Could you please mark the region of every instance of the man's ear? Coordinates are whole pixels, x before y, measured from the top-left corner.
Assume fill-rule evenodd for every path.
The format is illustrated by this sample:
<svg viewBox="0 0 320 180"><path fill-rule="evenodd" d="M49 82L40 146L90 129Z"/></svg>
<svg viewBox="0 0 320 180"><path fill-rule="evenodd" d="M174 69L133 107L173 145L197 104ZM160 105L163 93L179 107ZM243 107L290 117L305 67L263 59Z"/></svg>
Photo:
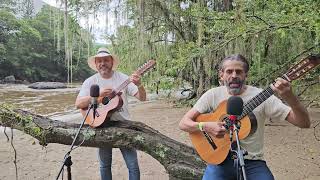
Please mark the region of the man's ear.
<svg viewBox="0 0 320 180"><path fill-rule="evenodd" d="M218 75L220 80L222 80L223 73L222 70L219 70Z"/></svg>
<svg viewBox="0 0 320 180"><path fill-rule="evenodd" d="M94 61L95 63L95 67L97 65L96 62L97 61L95 57Z"/></svg>
<svg viewBox="0 0 320 180"><path fill-rule="evenodd" d="M222 76L223 78L223 73L220 69L218 73L218 77L219 85L222 86L223 86L224 82Z"/></svg>

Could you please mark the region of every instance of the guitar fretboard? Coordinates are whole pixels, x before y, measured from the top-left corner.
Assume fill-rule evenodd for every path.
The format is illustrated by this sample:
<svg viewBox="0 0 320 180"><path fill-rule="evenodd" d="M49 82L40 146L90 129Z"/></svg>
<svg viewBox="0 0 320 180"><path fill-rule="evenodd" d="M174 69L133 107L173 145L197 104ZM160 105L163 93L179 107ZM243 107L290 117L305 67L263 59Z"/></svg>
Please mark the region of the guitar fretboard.
<svg viewBox="0 0 320 180"><path fill-rule="evenodd" d="M274 92L271 88L270 86L264 90L257 95L246 103L243 108L243 112L239 118L240 119L241 119L247 115L251 112L257 107L271 96L275 93Z"/></svg>
<svg viewBox="0 0 320 180"><path fill-rule="evenodd" d="M303 59L288 70L282 77L284 79L290 82L300 77L312 69L316 67L320 64L320 55L318 54L314 55L312 54L307 57ZM274 94L274 92L271 88L270 86L264 90L257 95L252 99L245 104L243 109L243 113L241 115L238 119L241 119L247 115L267 99ZM275 83L274 81L273 84Z"/></svg>
<svg viewBox="0 0 320 180"><path fill-rule="evenodd" d="M241 119L247 115L271 96L275 93L274 92L270 86L258 94L253 98L246 103L243 108L243 113L241 115L238 119ZM290 82L290 79L288 77L287 73L283 75L280 77ZM275 82L271 83L274 84Z"/></svg>
<svg viewBox="0 0 320 180"><path fill-rule="evenodd" d="M118 87L114 90L114 93L111 93L115 96L116 95L128 85L129 85L131 81L130 82L130 78L127 79Z"/></svg>
<svg viewBox="0 0 320 180"><path fill-rule="evenodd" d="M111 99L113 98L120 93L120 91L127 87L131 82L130 77L126 79L120 86L113 90L113 91L109 97ZM150 60L146 63L136 71L136 74L140 75L140 76L144 74L144 73L155 65L155 61L154 60Z"/></svg>

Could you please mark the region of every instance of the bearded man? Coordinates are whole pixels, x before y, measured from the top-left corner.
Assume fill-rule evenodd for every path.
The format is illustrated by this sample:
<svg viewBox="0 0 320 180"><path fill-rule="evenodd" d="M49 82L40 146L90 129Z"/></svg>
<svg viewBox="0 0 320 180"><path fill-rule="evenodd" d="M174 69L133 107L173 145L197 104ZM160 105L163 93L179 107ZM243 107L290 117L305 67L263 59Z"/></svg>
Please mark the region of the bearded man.
<svg viewBox="0 0 320 180"><path fill-rule="evenodd" d="M240 141L240 146L249 153L245 157L245 167L246 175L248 180L273 180L274 178L263 157L264 129L265 125L265 121L271 119L286 120L292 124L301 128L310 128L310 119L306 109L294 94L292 90L289 82L281 78L277 78L274 84L271 85L272 90L282 98L286 103L285 105L280 99L273 95L252 111L257 120L257 129L255 133ZM242 98L245 103L260 93L262 89L245 84L249 69L249 65L245 57L239 54L226 57L221 61L219 68L219 75L222 86L210 89L202 95L193 108L186 113L179 123L179 129L190 133L198 131L205 131L211 136L217 138L223 138L226 132L225 122L196 122L195 120L200 114L205 113L214 112L220 103L232 96L238 96ZM226 159L220 165L208 164L202 180L207 180L211 179L218 180L226 180L237 179L238 174L238 169L234 167L234 162L229 154Z"/></svg>
<svg viewBox="0 0 320 180"><path fill-rule="evenodd" d="M146 92L141 82L140 75L133 73L130 77L123 73L116 70L119 63L119 59L115 55L110 53L108 49L102 47L98 49L98 50L96 55L88 58L88 64L90 68L97 72L96 73L84 81L75 103L76 107L80 109L84 109L88 108L92 98L90 95L90 88L93 84L100 86L100 92L99 96L101 100L103 96L104 97L108 97L112 94L113 90L120 86L123 82L130 78L131 83L122 91L121 97L123 101L124 105L120 109L113 113L110 119L113 120L131 120L128 108L128 96L132 96L136 98L141 101L146 101ZM112 152L113 148L111 147L104 147L98 148L98 156L100 167L100 172L101 180L112 180L112 174L111 170L112 160ZM128 169L129 175L129 180L140 180L140 172L138 162L137 153L136 149L130 148L120 148L122 154Z"/></svg>

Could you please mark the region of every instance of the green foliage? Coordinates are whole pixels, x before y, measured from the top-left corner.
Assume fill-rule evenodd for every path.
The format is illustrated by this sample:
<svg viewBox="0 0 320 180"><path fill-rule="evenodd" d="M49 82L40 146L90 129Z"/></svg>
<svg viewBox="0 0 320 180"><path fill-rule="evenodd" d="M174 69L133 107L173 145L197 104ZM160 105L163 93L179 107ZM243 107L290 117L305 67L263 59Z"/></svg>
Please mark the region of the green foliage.
<svg viewBox="0 0 320 180"><path fill-rule="evenodd" d="M58 48L58 42L61 42L60 46L64 46L63 41L64 43L63 22L63 12L61 12L55 8L48 6L44 6L41 11L35 17L22 18L18 18L6 10L0 10L0 64L1 68L0 75L0 79L6 76L13 75L18 79L31 81L67 81L67 68L65 60L65 49ZM73 71L74 80L82 80L89 76L90 72L86 62L88 49L91 45L92 36L89 36L90 41L81 40L83 37L86 38L88 33L82 29L72 16L69 16L69 32L71 37L73 37L72 45L73 53L72 59L74 59L73 63L71 67ZM59 24L59 29L57 24Z"/></svg>
<svg viewBox="0 0 320 180"><path fill-rule="evenodd" d="M149 59L154 58L157 62L156 69L143 78L144 83L151 89L181 87L183 82L188 82L197 92L198 96L213 85L217 85L217 65L225 56L236 53L240 53L247 57L251 64L249 73L248 83L266 87L275 78L283 73L296 61L310 53L319 53L320 23L320 1L306 0L295 0L245 1L241 0L213 1L204 0L194 1L166 1L162 0L150 1L124 0L119 7L114 8L115 15L119 15L121 11L126 11L125 15L128 23L117 26L116 34L104 36L112 43L108 47L119 56L121 61L119 69L129 74ZM21 78L26 77L32 80L48 79L53 80L65 80L67 75L64 49L58 47L58 41L63 48L63 14L59 11L47 7L35 17L27 19L17 19L7 10L2 10L0 18L0 64L6 71L1 71L0 76L14 74ZM74 71L74 75L80 79L88 76L90 72L86 64L86 55L93 54L92 43L84 40L93 38L79 26L76 17L72 15L69 18L69 37L75 35L73 46L73 58L77 63L71 67ZM109 0L105 3L95 0L88 2L80 0L67 1L72 9L78 13L90 12L111 3ZM302 81L306 82L319 76L319 69ZM180 2L188 3L187 7L181 9Z"/></svg>

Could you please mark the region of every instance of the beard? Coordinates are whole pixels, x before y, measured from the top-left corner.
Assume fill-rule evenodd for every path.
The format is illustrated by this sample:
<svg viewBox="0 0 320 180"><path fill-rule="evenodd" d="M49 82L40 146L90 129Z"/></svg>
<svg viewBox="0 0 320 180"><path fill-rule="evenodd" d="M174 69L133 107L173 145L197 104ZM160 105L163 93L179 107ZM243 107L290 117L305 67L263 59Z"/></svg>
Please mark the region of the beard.
<svg viewBox="0 0 320 180"><path fill-rule="evenodd" d="M236 79L235 79L229 82L228 81L224 81L224 86L225 84L230 94L234 95L238 95L240 94L242 89L245 84L245 80L242 80L238 78Z"/></svg>
<svg viewBox="0 0 320 180"><path fill-rule="evenodd" d="M102 66L101 66L97 69L100 71L104 73L110 73L112 70L112 66L104 65Z"/></svg>
<svg viewBox="0 0 320 180"><path fill-rule="evenodd" d="M112 67L111 67L104 65L102 66L101 66L97 68L100 75L104 78L110 78L112 75Z"/></svg>

